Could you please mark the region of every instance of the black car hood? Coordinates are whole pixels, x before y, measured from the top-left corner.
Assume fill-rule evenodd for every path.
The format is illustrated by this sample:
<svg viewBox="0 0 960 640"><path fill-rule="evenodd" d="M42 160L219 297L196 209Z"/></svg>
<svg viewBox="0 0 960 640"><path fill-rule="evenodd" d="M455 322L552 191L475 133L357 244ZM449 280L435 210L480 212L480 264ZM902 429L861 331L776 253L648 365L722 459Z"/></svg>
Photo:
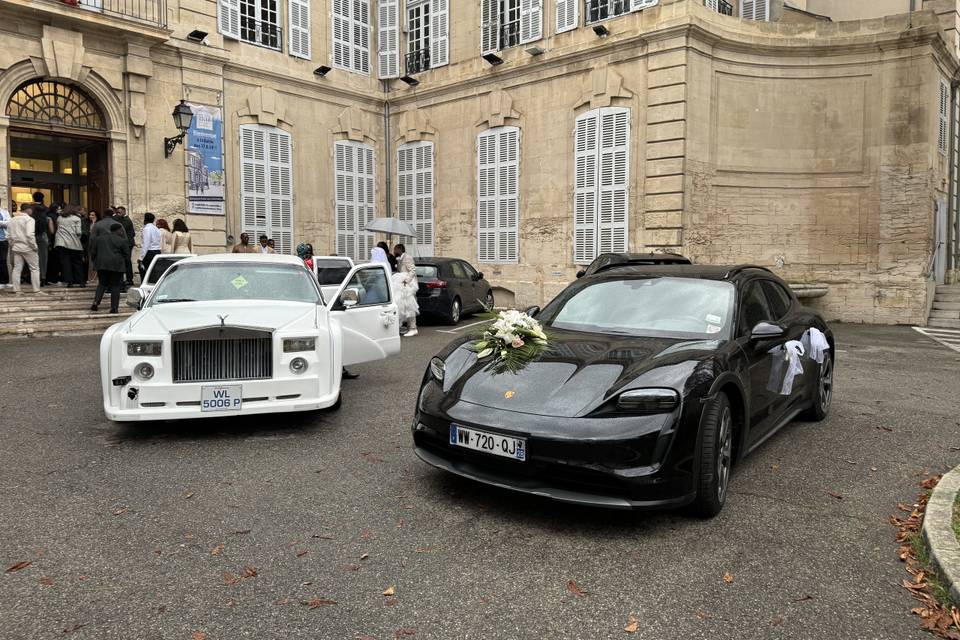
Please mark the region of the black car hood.
<svg viewBox="0 0 960 640"><path fill-rule="evenodd" d="M551 334L551 352L529 363L518 373L496 373L489 367L489 360L480 361L466 347L470 341L463 341L446 355L444 390L448 398L497 409L560 417L574 417L588 414L621 390L642 387L667 387L683 392L697 367L714 356L721 342L714 340L691 340L672 338L616 336L553 330Z"/></svg>

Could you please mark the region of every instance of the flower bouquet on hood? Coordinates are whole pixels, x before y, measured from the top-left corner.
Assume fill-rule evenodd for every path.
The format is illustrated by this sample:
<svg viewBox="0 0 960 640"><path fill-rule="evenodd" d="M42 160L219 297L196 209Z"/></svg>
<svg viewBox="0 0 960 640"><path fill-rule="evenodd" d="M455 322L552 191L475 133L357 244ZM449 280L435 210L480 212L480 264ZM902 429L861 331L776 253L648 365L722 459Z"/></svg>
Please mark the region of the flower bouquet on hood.
<svg viewBox="0 0 960 640"><path fill-rule="evenodd" d="M548 336L539 322L525 313L515 310L506 310L500 312L494 322L486 328L468 348L475 353L478 360L490 359L490 366L495 373L518 372L528 363L548 351L550 347Z"/></svg>

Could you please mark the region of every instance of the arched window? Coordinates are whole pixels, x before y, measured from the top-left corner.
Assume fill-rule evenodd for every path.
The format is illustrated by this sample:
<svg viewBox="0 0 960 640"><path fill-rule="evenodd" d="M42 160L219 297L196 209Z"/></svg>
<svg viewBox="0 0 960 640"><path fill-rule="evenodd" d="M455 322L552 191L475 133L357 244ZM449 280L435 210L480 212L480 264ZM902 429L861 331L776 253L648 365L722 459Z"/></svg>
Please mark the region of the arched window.
<svg viewBox="0 0 960 640"><path fill-rule="evenodd" d="M21 85L10 98L6 108L6 115L15 121L94 130L106 130L105 120L97 104L77 87L50 80L34 80Z"/></svg>
<svg viewBox="0 0 960 640"><path fill-rule="evenodd" d="M630 110L625 108L605 107L588 112L577 118L574 142L574 263L588 264L601 253L613 252L618 253L626 252L628 247L629 195Z"/></svg>

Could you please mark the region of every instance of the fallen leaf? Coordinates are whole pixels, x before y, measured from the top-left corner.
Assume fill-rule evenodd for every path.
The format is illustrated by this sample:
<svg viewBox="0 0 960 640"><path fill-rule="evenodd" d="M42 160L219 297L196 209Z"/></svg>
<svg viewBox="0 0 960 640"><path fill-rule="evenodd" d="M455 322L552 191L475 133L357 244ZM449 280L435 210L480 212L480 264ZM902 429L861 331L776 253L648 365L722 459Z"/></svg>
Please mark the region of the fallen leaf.
<svg viewBox="0 0 960 640"><path fill-rule="evenodd" d="M397 529L399 529L403 528L404 524L404 522L402 518L401 518L397 520L396 525L395 525Z"/></svg>
<svg viewBox="0 0 960 640"><path fill-rule="evenodd" d="M243 567L243 572L242 577L247 578L256 577L258 574L257 570L253 567L248 565Z"/></svg>
<svg viewBox="0 0 960 640"><path fill-rule="evenodd" d="M184 494L184 499L190 499L194 494L194 492L193 491L189 491Z"/></svg>
<svg viewBox="0 0 960 640"><path fill-rule="evenodd" d="M313 582L311 581L306 581L301 583L301 586L309 586L313 584Z"/></svg>
<svg viewBox="0 0 960 640"><path fill-rule="evenodd" d="M236 602L232 600L230 600L226 603L226 607L229 608L235 608L236 606Z"/></svg>
<svg viewBox="0 0 960 640"><path fill-rule="evenodd" d="M779 470L780 466L779 464L774 464L772 465L771 466L771 470L775 471Z"/></svg>
<svg viewBox="0 0 960 640"><path fill-rule="evenodd" d="M358 558L362 561L366 560L369 558L369 554L365 553Z"/></svg>
<svg viewBox="0 0 960 640"><path fill-rule="evenodd" d="M395 586L392 585L386 589L383 593L384 596L393 596L396 594L396 590Z"/></svg>
<svg viewBox="0 0 960 640"><path fill-rule="evenodd" d="M874 472L878 471L878 468L876 467L870 467L870 471L873 472Z"/></svg>
<svg viewBox="0 0 960 640"><path fill-rule="evenodd" d="M783 624L784 620L781 616L774 616L771 620L771 624L775 626L778 626Z"/></svg>
<svg viewBox="0 0 960 640"><path fill-rule="evenodd" d="M88 580L88 577L85 575L80 575L78 578L79 581L84 581Z"/></svg>
<svg viewBox="0 0 960 640"><path fill-rule="evenodd" d="M7 573L11 573L19 571L31 565L33 561L25 560L27 561L22 561L15 564L7 568L5 572Z"/></svg>
<svg viewBox="0 0 960 640"><path fill-rule="evenodd" d="M166 613L167 609L165 606L159 606L157 609L157 613L159 614L163 614Z"/></svg>
<svg viewBox="0 0 960 640"><path fill-rule="evenodd" d="M696 615L699 619L703 620L707 620L712 619L712 616L709 614L700 610L696 611Z"/></svg>
<svg viewBox="0 0 960 640"><path fill-rule="evenodd" d="M343 567L345 571L349 571L353 572L358 571L360 570L360 566L355 564L348 564Z"/></svg>
<svg viewBox="0 0 960 640"><path fill-rule="evenodd" d="M50 578L46 576L42 576L39 578L39 582L44 585L48 586L52 586L55 582Z"/></svg>
<svg viewBox="0 0 960 640"><path fill-rule="evenodd" d="M273 604L280 605L286 605L290 603L291 602L289 598L285 598L278 600Z"/></svg>
<svg viewBox="0 0 960 640"><path fill-rule="evenodd" d="M397 605L399 601L395 598L389 598L384 601L385 606L393 606Z"/></svg>
<svg viewBox="0 0 960 640"><path fill-rule="evenodd" d="M843 497L840 493L833 491L827 491L826 493L827 495L836 499L841 500L843 499Z"/></svg>
<svg viewBox="0 0 960 640"><path fill-rule="evenodd" d="M725 572L723 575L723 580L726 584L730 584L733 583L734 579L733 575L729 572Z"/></svg>
<svg viewBox="0 0 960 640"><path fill-rule="evenodd" d="M309 609L313 609L317 608L321 606L329 605L333 605L337 604L336 601L331 600L327 599L311 599L302 603L308 606Z"/></svg>
<svg viewBox="0 0 960 640"><path fill-rule="evenodd" d="M192 633L191 640L205 640L206 638L206 633L201 631L197 631Z"/></svg>
<svg viewBox="0 0 960 640"><path fill-rule="evenodd" d="M574 580L569 580L566 586L567 590L574 595L578 597L585 597L589 593L580 588Z"/></svg>
<svg viewBox="0 0 960 640"><path fill-rule="evenodd" d="M162 549L158 548L154 550L155 555L159 557L160 556L161 556L163 552Z"/></svg>
<svg viewBox="0 0 960 640"><path fill-rule="evenodd" d="M192 540L194 537L194 535L192 533L188 532L184 534L184 539L188 540Z"/></svg>
<svg viewBox="0 0 960 640"><path fill-rule="evenodd" d="M79 623L66 627L63 631L64 634L69 634L74 632L86 626L86 623Z"/></svg>
<svg viewBox="0 0 960 640"><path fill-rule="evenodd" d="M628 616L627 624L624 628L624 631L628 633L637 633L639 626L639 620L632 614Z"/></svg>
<svg viewBox="0 0 960 640"><path fill-rule="evenodd" d="M211 555L216 556L220 555L223 550L224 550L225 546L224 544L218 544L218 545L214 547L211 551Z"/></svg>
<svg viewBox="0 0 960 640"><path fill-rule="evenodd" d="M297 558L298 557L302 557L306 556L309 552L309 550L302 550L296 553Z"/></svg>
<svg viewBox="0 0 960 640"><path fill-rule="evenodd" d="M364 540L369 540L372 534L372 530L364 530L361 534L361 538Z"/></svg>
<svg viewBox="0 0 960 640"><path fill-rule="evenodd" d="M223 571L223 580L226 585L234 585L239 583L240 579L228 571Z"/></svg>
<svg viewBox="0 0 960 640"><path fill-rule="evenodd" d="M242 530L238 530L233 532L234 535L240 535L249 534L251 531L251 529L246 529Z"/></svg>
<svg viewBox="0 0 960 640"><path fill-rule="evenodd" d="M41 557L45 554L45 550L42 548L38 548L35 553L36 553L37 557Z"/></svg>
<svg viewBox="0 0 960 640"><path fill-rule="evenodd" d="M876 429L881 430L887 432L893 432L893 429L889 427L883 426L877 426Z"/></svg>
<svg viewBox="0 0 960 640"><path fill-rule="evenodd" d="M122 508L115 510L113 513L114 516L119 516L128 511L128 507L122 507Z"/></svg>
<svg viewBox="0 0 960 640"><path fill-rule="evenodd" d="M808 594L803 594L800 596L792 600L793 603L798 603L806 601L813 600L814 599L812 595Z"/></svg>
<svg viewBox="0 0 960 640"><path fill-rule="evenodd" d="M416 634L416 630L412 628L400 628L395 633L394 640L397 640L402 637L412 636Z"/></svg>

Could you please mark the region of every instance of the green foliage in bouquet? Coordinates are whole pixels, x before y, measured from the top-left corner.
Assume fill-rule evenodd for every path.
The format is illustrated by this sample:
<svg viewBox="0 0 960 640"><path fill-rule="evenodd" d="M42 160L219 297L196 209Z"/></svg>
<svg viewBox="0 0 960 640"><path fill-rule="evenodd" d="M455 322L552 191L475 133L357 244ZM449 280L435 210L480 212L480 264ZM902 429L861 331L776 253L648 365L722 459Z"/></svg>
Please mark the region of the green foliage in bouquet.
<svg viewBox="0 0 960 640"><path fill-rule="evenodd" d="M489 359L489 367L496 373L516 373L525 367L528 363L549 351L550 347L549 339L541 324L531 317L517 310L507 310L499 313L495 321L480 333L475 341L467 347L476 354L478 360Z"/></svg>

